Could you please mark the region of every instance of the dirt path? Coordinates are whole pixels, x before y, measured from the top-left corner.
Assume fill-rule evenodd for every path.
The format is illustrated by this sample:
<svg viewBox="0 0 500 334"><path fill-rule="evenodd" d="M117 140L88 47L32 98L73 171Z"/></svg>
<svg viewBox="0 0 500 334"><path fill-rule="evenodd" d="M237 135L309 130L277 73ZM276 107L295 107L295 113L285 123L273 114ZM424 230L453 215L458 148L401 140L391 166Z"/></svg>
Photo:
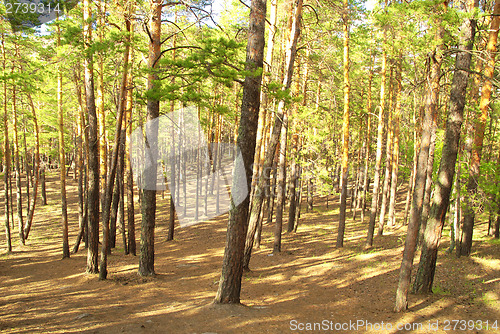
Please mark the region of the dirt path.
<svg viewBox="0 0 500 334"><path fill-rule="evenodd" d="M78 332L101 333L269 333L318 332L297 329L320 322L323 332L342 333L500 333L500 244L485 237L485 225L479 225L475 235L474 254L469 258L457 258L445 254L446 241L440 251L435 281L435 294L428 296L410 296L410 311L403 314L392 313L405 229L388 230L384 236L375 240L375 248L367 253L362 247L366 232L366 223L348 221L345 248L339 251L334 248L338 218L337 202L327 210L323 200L313 212L303 214L297 234L283 236L283 251L281 255L271 256L272 229L265 224L263 235L263 247L255 251L251 263L252 272L244 275L242 291L243 306L216 306L210 305L216 293L225 239L226 215L212 221L178 230L174 242L166 242L167 200L159 198L159 214L156 236L156 278L142 279L137 276L138 257L124 256L120 238L109 260L109 281L98 281L97 276L85 274L86 253L84 249L69 259L61 260L60 229L56 183L52 181L48 206L38 208L31 236L25 247L20 247L13 232L14 253L5 255L3 232L0 250L0 332L5 333L59 333ZM75 241L77 229L75 181L69 181L71 242ZM489 325L497 321L498 330L485 330L487 320ZM397 330L398 324L412 326L414 330ZM429 330L429 322L435 327L438 320L438 330ZM468 321L456 324L452 320Z"/></svg>

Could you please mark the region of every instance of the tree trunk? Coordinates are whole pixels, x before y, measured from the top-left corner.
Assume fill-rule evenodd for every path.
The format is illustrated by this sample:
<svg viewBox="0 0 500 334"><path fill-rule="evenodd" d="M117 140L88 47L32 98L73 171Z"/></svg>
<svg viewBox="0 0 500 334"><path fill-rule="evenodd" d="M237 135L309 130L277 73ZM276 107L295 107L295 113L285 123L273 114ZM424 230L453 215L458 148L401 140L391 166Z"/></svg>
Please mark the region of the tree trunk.
<svg viewBox="0 0 500 334"><path fill-rule="evenodd" d="M156 193L157 161L150 161L150 168L145 170L145 186L142 192L143 196L141 206L142 219L141 224L141 250L139 262L139 275L144 276L155 275L154 264L154 234L156 214ZM151 3L149 29L151 33L149 45L149 50L148 67L151 71L148 75L148 90L153 93L159 88L157 82L159 78L156 68L161 54L161 24L162 0L153 0ZM150 124L146 123L146 133L148 134L149 148L155 155L157 149L158 129L157 124L151 122L159 116L160 101L149 96L147 103L147 112L146 119Z"/></svg>
<svg viewBox="0 0 500 334"><path fill-rule="evenodd" d="M288 233L293 232L295 223L295 218L297 205L296 201L297 193L296 189L297 185L298 175L298 168L297 164L298 154L298 135L294 134L292 137L292 151L294 154L292 157L292 161L290 181L289 187L290 191L290 199L288 220L287 231Z"/></svg>
<svg viewBox="0 0 500 334"><path fill-rule="evenodd" d="M108 147L106 123L106 116L104 98L104 62L103 51L97 51L97 64L98 68L97 79L97 94L95 102L96 104L99 129L99 137L100 173L100 187L102 214L104 216L105 209L106 187L108 168ZM106 7L107 7L105 0L97 0L97 23L96 27L98 42L102 44L104 43Z"/></svg>
<svg viewBox="0 0 500 334"><path fill-rule="evenodd" d="M396 104L393 119L393 148L391 161L392 163L391 174L391 182L389 203L388 220L387 224L390 228L395 226L395 210L397 191L398 174L399 164L399 126L401 109L402 71L402 54L400 54L398 60L396 78L396 89L395 94Z"/></svg>
<svg viewBox="0 0 500 334"><path fill-rule="evenodd" d="M84 59L85 75L85 84L86 102L88 117L88 144L89 148L88 161L89 176L88 195L88 222L89 226L88 237L87 272L92 273L98 273L98 254L99 232L99 209L100 205L99 200L99 150L97 117L94 92L93 58L91 53ZM84 0L84 13L83 17L84 21L84 36L86 48L92 43L91 24L89 21L92 15L89 0Z"/></svg>
<svg viewBox="0 0 500 334"><path fill-rule="evenodd" d="M414 149L413 160L413 167L410 176L410 181L409 179L407 194L405 202L405 208L403 221L403 225L407 225L407 222L410 205L411 200L411 196L413 192L414 188L416 169L418 154L417 132L416 127L417 129L416 118L416 107L415 105L413 116L413 125L414 129L413 134Z"/></svg>
<svg viewBox="0 0 500 334"><path fill-rule="evenodd" d="M76 167L78 170L78 206L79 228L79 233L73 249L73 253L77 253L79 248L80 243L84 236L86 230L87 222L85 219L85 207L84 203L86 199L85 197L84 182L84 141L85 124L84 117L84 109L80 87L78 83L79 79L76 74L76 72L74 72L75 89L78 102L77 129L77 154Z"/></svg>
<svg viewBox="0 0 500 334"><path fill-rule="evenodd" d="M130 151L132 131L132 106L133 92L132 88L133 84L132 77L132 67L131 70L131 74L129 77L129 81L127 89L126 121L127 126L126 129L126 175L127 207L127 238L128 244L127 249L127 253L136 256L136 247L135 224L134 192L133 178L133 174ZM129 48L130 53L129 58L131 65L133 65L133 48ZM133 25L133 19L130 22L130 31L132 35L134 30Z"/></svg>
<svg viewBox="0 0 500 334"><path fill-rule="evenodd" d="M19 155L19 148L18 137L17 122L16 89L17 87L13 86L12 91L12 110L13 114L14 144L14 156L16 188L16 201L18 230L18 234L20 239L20 244L23 245L25 244L24 235L24 230L22 210L22 196L21 179L21 175Z"/></svg>
<svg viewBox="0 0 500 334"><path fill-rule="evenodd" d="M344 64L343 68L344 72L344 107L343 116L342 141L341 180L340 210L339 219L339 224L336 243L336 247L339 248L343 247L346 219L347 193L347 188L349 161L349 117L350 89L349 72L350 68L349 59L349 36L350 24L348 14L348 0L343 0L343 60Z"/></svg>
<svg viewBox="0 0 500 334"><path fill-rule="evenodd" d="M374 178L373 191L367 238L365 246L368 248L373 246L373 237L375 228L375 224L378 207L379 194L380 180L380 176L382 156L383 135L384 123L385 101L386 77L387 55L386 51L384 50L382 57L381 79L380 98L377 132L377 147L376 154Z"/></svg>
<svg viewBox="0 0 500 334"><path fill-rule="evenodd" d="M4 156L5 160L4 171L4 199L5 203L4 208L5 212L5 231L7 248L7 252L11 253L12 249L11 235L10 224L10 211L11 207L9 204L9 186L11 166L10 148L9 139L8 114L7 93L7 80L3 80L3 91L4 95L3 104L3 110L4 118L3 116L4 134ZM3 59L2 65L4 73L6 73L6 62L5 39L5 35L2 31L1 38L2 36L1 43Z"/></svg>
<svg viewBox="0 0 500 334"><path fill-rule="evenodd" d="M277 194L276 217L274 233L273 253L281 252L281 238L283 218L283 214L285 203L286 189L286 158L287 138L288 118L287 113L284 113L283 118L280 142L279 155L278 177L277 182Z"/></svg>
<svg viewBox="0 0 500 334"><path fill-rule="evenodd" d="M34 125L35 147L35 157L34 176L33 193L27 216L27 220L26 225L24 231L25 235L25 239L27 239L29 235L31 228L32 224L37 200L38 192L38 187L40 176L40 135L37 116L35 107L32 99L30 94L28 92L28 99L32 112Z"/></svg>
<svg viewBox="0 0 500 334"><path fill-rule="evenodd" d="M269 179L270 175L270 170L273 163L273 160L280 137L285 110L285 100L280 100L278 105L271 136L269 141L262 172L259 177L252 200L250 218L245 242L243 266L243 270L249 270L249 264L259 217L265 193L266 178ZM291 25L290 36L286 50L285 65L285 74L283 80L283 91L290 89L293 74L294 62L296 54L297 42L300 32L300 25L302 9L302 0L298 0L292 14L293 16L293 24Z"/></svg>
<svg viewBox="0 0 500 334"><path fill-rule="evenodd" d="M472 199L477 192L480 173L480 166L484 135L490 107L490 99L492 91L492 79L494 74L495 62L497 47L496 48L500 23L500 5L498 1L495 1L494 12L491 24L486 52L487 58L484 68L484 82L481 90L480 113L477 117L475 124L474 144L472 150L469 171L469 179L467 184L466 207L462 231L462 235L460 249L461 256L469 256L472 248L472 242L475 214Z"/></svg>
<svg viewBox="0 0 500 334"><path fill-rule="evenodd" d="M392 151L393 129L393 115L392 108L389 106L387 114L388 119L387 122L386 152L386 162L384 179L381 196L382 198L380 209L379 221L378 225L377 234L379 236L383 235L383 229L385 221L385 216L387 208L388 195L390 187L391 174L392 164ZM389 101L390 101L393 93L392 92L392 84L390 85ZM393 77L393 71L391 67L390 75L389 77L391 84Z"/></svg>
<svg viewBox="0 0 500 334"><path fill-rule="evenodd" d="M413 288L415 293L431 293L436 265L439 243L449 204L459 146L460 136L463 119L463 112L465 105L471 58L471 52L474 40L476 24L476 20L472 19L464 22L461 30L464 34L460 44L460 49L465 50L459 52L456 56L455 72L453 78L450 94L450 100L444 144L438 175L439 175L434 191L434 196L427 225L425 231L418 271ZM500 15L500 1L497 0L495 6L495 14ZM497 15L494 20L500 20ZM498 23L495 29L498 33ZM469 10L473 10L470 5Z"/></svg>
<svg viewBox="0 0 500 334"><path fill-rule="evenodd" d="M363 224L364 220L366 203L366 196L368 192L369 180L368 173L370 154L371 141L370 143L371 135L371 124L372 102L372 94L373 68L373 57L371 53L370 58L370 69L368 89L367 98L368 98L367 109L367 126L365 144L365 158L363 178L363 187L361 201L360 205L361 207L361 221Z"/></svg>
<svg viewBox="0 0 500 334"><path fill-rule="evenodd" d="M431 205L432 181L434 161L434 157L436 142L437 119L437 115L434 116L436 117L433 121L431 139L429 151L429 157L427 166L425 186L423 205L421 217L420 222L418 242L419 246L422 240L424 232L426 227Z"/></svg>
<svg viewBox="0 0 500 334"><path fill-rule="evenodd" d="M117 217L117 225L119 229L122 239L124 250L124 254L128 254L126 233L125 224L125 200L124 196L125 190L124 182L125 178L124 176L125 172L125 157L126 135L126 129L121 130L122 133L120 137L120 148L118 166L118 175L117 182L119 186L119 194L120 198L119 201L119 205ZM123 126L126 126L126 121L124 118Z"/></svg>
<svg viewBox="0 0 500 334"><path fill-rule="evenodd" d="M47 205L46 185L45 171L45 167L43 166L41 166L40 171L41 193L42 197L42 205Z"/></svg>
<svg viewBox="0 0 500 334"><path fill-rule="evenodd" d="M256 162L252 179L253 182L252 187L253 190L251 199L253 197L259 176L262 172L264 156L264 149L263 151L266 124L269 106L269 96L263 89L260 96L261 106L256 143L256 147L255 160ZM270 9L269 30L266 48L267 46L266 58L264 64L263 73L264 73L262 85L264 86L268 84L271 79L273 58L274 54L274 42L276 34L277 12L277 0L271 0Z"/></svg>
<svg viewBox="0 0 500 334"><path fill-rule="evenodd" d="M221 273L218 290L214 302L216 303L229 304L240 303L241 282L243 270L243 261L245 246L245 239L248 227L249 195L237 206L232 205L229 214L226 242ZM255 155L255 149L260 103L260 96L262 75L247 75L244 82L240 121L238 133L237 144L242 156L246 174L247 190L251 189L252 167ZM251 5L245 69L252 72L263 68L264 51L266 8L266 0L252 0ZM233 188L240 182L237 178L233 178Z"/></svg>
<svg viewBox="0 0 500 334"><path fill-rule="evenodd" d="M65 155L64 132L64 113L62 105L62 72L60 68L58 68L57 75L57 99L58 117L59 151L60 184L61 212L63 251L63 258L70 258L68 228L67 199L66 192L66 162ZM58 23L57 28L57 46L61 46L60 36L61 36L60 26Z"/></svg>
<svg viewBox="0 0 500 334"><path fill-rule="evenodd" d="M399 276L399 280L396 295L395 311L400 312L408 309L408 301L407 301L413 262L416 248L420 218L422 211L426 175L432 131L432 124L437 107L441 64L442 60L442 46L438 46L429 58L430 65L429 67L430 71L428 80L429 84L426 99L426 103L422 134L421 138L420 151L418 156L414 191L412 205L403 255ZM441 40L444 29L440 28L438 23L438 30L436 40Z"/></svg>

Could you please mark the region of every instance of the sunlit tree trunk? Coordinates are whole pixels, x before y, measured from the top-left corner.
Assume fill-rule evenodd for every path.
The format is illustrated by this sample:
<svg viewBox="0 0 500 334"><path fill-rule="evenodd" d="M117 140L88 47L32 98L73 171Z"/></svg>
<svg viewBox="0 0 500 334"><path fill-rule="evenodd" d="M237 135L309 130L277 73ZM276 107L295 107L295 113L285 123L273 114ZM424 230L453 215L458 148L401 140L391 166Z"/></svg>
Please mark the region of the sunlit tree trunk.
<svg viewBox="0 0 500 334"><path fill-rule="evenodd" d="M22 210L22 198L21 177L20 162L19 153L18 130L17 109L16 92L16 88L14 85L12 88L12 101L11 99L12 107L13 119L14 141L14 162L15 172L16 194L16 206L18 229L18 233L20 240L20 244L23 245L25 244L24 235L24 230Z"/></svg>
<svg viewBox="0 0 500 334"><path fill-rule="evenodd" d="M386 148L386 162L384 180L382 188L381 196L381 200L379 220L377 232L377 235L380 236L383 234L383 229L385 221L385 216L387 208L388 196L390 185L391 178L392 160L392 152L393 130L393 109L391 104L387 111L387 125ZM394 87L393 83L394 79L393 74L393 67L391 67L389 78L389 103L390 105L393 98Z"/></svg>
<svg viewBox="0 0 500 334"><path fill-rule="evenodd" d="M32 99L31 94L28 93L28 100L30 107L32 111L33 118L35 143L34 170L34 176L33 193L27 216L27 219L24 231L25 235L25 239L27 239L29 235L31 228L33 220L38 194L38 188L40 176L40 133L38 124L38 120L36 110Z"/></svg>
<svg viewBox="0 0 500 334"><path fill-rule="evenodd" d="M410 216L405 243L402 262L400 269L398 285L396 295L395 311L400 312L408 309L408 294L413 263L417 242L420 218L422 211L423 202L425 187L425 183L429 154L429 150L432 132L432 123L437 109L439 85L441 69L443 46L439 45L429 57L430 67L429 65L428 82L425 110L419 155L418 156L415 180L415 185ZM436 40L441 41L443 34L443 30L438 22L438 31L436 35ZM447 4L444 4L445 9Z"/></svg>
<svg viewBox="0 0 500 334"><path fill-rule="evenodd" d="M133 177L133 173L131 161L130 149L131 145L132 129L133 119L132 121L133 95L132 87L133 83L132 78L132 68L130 68L131 74L129 77L127 88L126 121L126 151L125 155L126 165L126 176L125 174L126 181L127 203L127 243L128 241L127 253L136 256L136 246L135 223L134 192ZM131 65L133 65L133 48L129 48L130 53L129 58ZM134 29L133 20L130 20L130 35L133 34Z"/></svg>
<svg viewBox="0 0 500 334"><path fill-rule="evenodd" d="M144 276L155 275L154 264L155 249L154 246L154 235L156 212L156 190L157 166L156 161L151 161L151 167L145 171L145 187L142 191L143 196L141 206L142 219L141 226L141 250L139 262L139 275ZM158 82L159 77L155 70L161 55L161 24L162 0L151 0L150 7L149 30L151 34L149 41L149 50L148 67L151 71L148 75L148 88L149 92L158 90ZM147 103L147 111L146 120L151 121L159 117L160 101L149 96ZM154 153L157 149L157 142L158 130L157 126L150 123L146 125L146 132L151 138L149 147Z"/></svg>
<svg viewBox="0 0 500 334"><path fill-rule="evenodd" d="M412 170L410 174L410 180L409 178L407 193L405 203L405 208L403 221L403 225L407 225L408 215L411 201L411 197L413 193L414 183L416 171L416 167L418 154L418 146L419 148L418 141L417 133L416 110L417 110L415 98L414 96L414 100L413 125L413 129L414 127L413 134L414 152L412 162L413 162L412 166Z"/></svg>
<svg viewBox="0 0 500 334"><path fill-rule="evenodd" d="M108 147L106 123L106 117L104 97L104 62L103 51L98 51L97 56L98 73L97 76L97 89L96 104L99 129L99 144L100 166L100 175L101 199L103 208L102 212L104 213L105 196L108 168ZM106 1L104 0L97 0L97 37L100 44L104 42L105 27Z"/></svg>
<svg viewBox="0 0 500 334"><path fill-rule="evenodd" d="M427 166L424 196L421 218L420 217L418 243L420 243L423 238L423 234L425 230L430 209L433 178L434 164L434 158L436 146L437 114L433 118L431 138L429 150L429 156Z"/></svg>
<svg viewBox="0 0 500 334"><path fill-rule="evenodd" d="M85 129L84 110L81 88L79 84L79 76L74 71L75 93L78 101L77 128L77 156L76 167L78 171L78 206L79 228L79 233L72 252L77 254L81 240L84 238L87 228L87 222L85 212L85 203L86 199L84 187L85 180L84 173L85 175L84 146L85 141L84 138Z"/></svg>
<svg viewBox="0 0 500 334"><path fill-rule="evenodd" d="M286 158L287 140L288 118L288 114L284 112L283 118L280 142L279 156L278 173L276 195L277 193L276 216L274 234L273 253L277 253L281 251L281 238L283 218L283 213L285 204L286 172Z"/></svg>
<svg viewBox="0 0 500 334"><path fill-rule="evenodd" d="M339 224L337 236L336 247L339 248L343 247L345 228L346 215L347 197L347 188L349 160L349 118L350 90L349 71L350 67L349 60L349 31L350 29L348 0L344 0L343 17L343 38L344 84L344 109L343 116L342 139L341 180L340 210L339 219Z"/></svg>
<svg viewBox="0 0 500 334"><path fill-rule="evenodd" d="M460 51L456 56L455 72L453 78L450 94L450 98L444 143L439 170L429 217L425 231L419 265L413 289L417 293L431 293L436 266L439 244L449 204L459 146L464 107L466 103L466 95L471 59L471 52L475 36L476 22L473 18L465 21L462 26L463 37L461 37L460 49L465 51ZM500 20L500 1L496 0L494 16L492 23L491 31L498 31ZM474 9L474 1L468 1L470 12ZM492 24L496 21L496 27ZM483 94L486 93L483 87Z"/></svg>
<svg viewBox="0 0 500 334"><path fill-rule="evenodd" d="M497 0L495 3L494 12L490 27L487 48L486 50L487 60L484 66L484 82L481 90L480 109L480 114L476 117L474 139L469 167L469 177L467 185L466 206L464 217L460 247L460 255L467 256L471 255L473 230L475 218L474 207L472 201L477 192L480 173L480 167L485 129L489 113L491 96L493 87L492 80L494 74L498 35L500 23L500 5Z"/></svg>
<svg viewBox="0 0 500 334"><path fill-rule="evenodd" d="M377 143L374 178L373 191L367 239L365 246L370 248L373 244L373 238L378 207L379 194L382 153L383 137L385 101L386 78L387 54L384 49L382 57L381 77L380 100L380 104L378 107L379 111L378 115L377 138Z"/></svg>
<svg viewBox="0 0 500 334"><path fill-rule="evenodd" d="M361 206L361 221L364 222L365 211L366 203L366 196L368 191L369 181L369 174L368 172L370 156L371 140L371 124L372 102L372 94L373 68L373 56L371 53L370 58L370 69L368 86L367 99L367 118L365 146L365 157L364 169L363 188L360 206Z"/></svg>
<svg viewBox="0 0 500 334"><path fill-rule="evenodd" d="M245 239L248 227L249 195L237 206L232 205L229 214L226 242L219 286L214 302L228 304L240 303L241 282L243 271L243 261L245 246ZM237 142L238 147L241 153L246 174L247 188L250 192L252 174L251 167L254 161L256 140L260 103L260 98L262 75L250 75L245 78L241 108L241 114ZM264 56L266 8L266 0L253 0L251 4L245 70L254 71L262 69ZM238 180L234 177L232 185L238 185ZM261 198L259 195L254 198Z"/></svg>
<svg viewBox="0 0 500 334"><path fill-rule="evenodd" d="M255 164L252 180L252 189L255 191L259 174L262 173L262 165L264 158L264 152L263 148L265 140L266 125L269 112L269 97L265 90L262 90L260 96L261 102L261 106L256 143ZM269 30L266 48L267 48L263 71L264 72L262 85L264 86L269 83L271 79L273 58L274 58L274 43L276 34L277 12L277 0L271 0L270 7Z"/></svg>
<svg viewBox="0 0 500 334"><path fill-rule="evenodd" d="M60 184L61 212L63 251L63 258L67 258L70 257L69 245L68 226L67 201L66 190L66 160L65 155L64 132L64 113L62 105L62 72L60 68L58 68L57 75L57 97L58 119L59 150ZM59 48L61 44L60 36L61 36L60 26L58 23L57 28L57 44Z"/></svg>
<svg viewBox="0 0 500 334"><path fill-rule="evenodd" d="M99 231L99 157L99 145L97 117L94 92L93 56L90 52L84 59L85 77L85 87L86 103L88 118L88 168L89 172L88 197L88 225L89 223L88 236L87 273L98 273L98 253ZM92 29L90 20L92 16L89 0L84 0L83 22L84 32L85 49L88 53L92 42Z"/></svg>
<svg viewBox="0 0 500 334"><path fill-rule="evenodd" d="M269 141L263 166L263 172L260 174L252 201L248 230L246 234L246 240L244 249L243 270L249 270L249 265L256 231L262 205L265 195L265 191L266 179L270 180L270 173L273 160L280 137L282 128L282 122L285 111L285 100L280 100L278 104L278 109L275 115L274 123ZM283 90L289 89L291 85L298 38L300 34L300 25L303 0L297 0L292 13L293 23L290 27L290 32L285 54L285 71L283 79Z"/></svg>
<svg viewBox="0 0 500 334"><path fill-rule="evenodd" d="M3 114L4 136L4 157L5 161L4 166L4 199L5 203L4 207L5 219L5 234L6 238L7 252L11 252L12 250L11 234L10 225L10 211L11 207L9 201L9 186L11 166L10 148L9 139L8 111L7 94L7 80L4 80L3 83ZM4 73L6 73L6 60L5 39L5 35L3 32L1 35L1 43L3 60L2 64Z"/></svg>
<svg viewBox="0 0 500 334"><path fill-rule="evenodd" d="M291 164L292 164L291 168L290 185L289 183L290 195L290 199L288 220L287 231L289 233L294 231L295 220L297 204L297 193L298 169L297 161L298 157L298 138L299 138L297 134L292 134L292 152L293 152Z"/></svg>
<svg viewBox="0 0 500 334"><path fill-rule="evenodd" d="M396 85L395 94L396 104L393 117L393 146L391 162L392 162L391 174L391 182L389 202L388 219L387 225L390 227L394 227L395 223L395 211L397 188L399 165L399 126L401 109L402 71L402 55L400 55L398 60L396 78Z"/></svg>

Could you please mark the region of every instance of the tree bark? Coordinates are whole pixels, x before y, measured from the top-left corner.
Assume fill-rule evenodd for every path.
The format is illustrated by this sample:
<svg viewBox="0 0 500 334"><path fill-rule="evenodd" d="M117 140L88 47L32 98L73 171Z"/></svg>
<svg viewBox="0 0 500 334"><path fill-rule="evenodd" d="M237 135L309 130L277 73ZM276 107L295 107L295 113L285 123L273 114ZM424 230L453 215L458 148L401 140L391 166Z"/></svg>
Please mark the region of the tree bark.
<svg viewBox="0 0 500 334"><path fill-rule="evenodd" d="M17 87L13 86L12 91L12 110L13 114L14 144L14 159L16 191L16 206L18 229L18 233L21 245L25 245L24 232L23 218L22 211L22 199L21 176L19 150L17 123L17 115L16 88Z"/></svg>
<svg viewBox="0 0 500 334"><path fill-rule="evenodd" d="M280 142L279 155L278 175L277 184L277 195L276 216L274 234L273 253L281 252L281 238L283 218L283 214L285 203L286 189L286 157L287 139L288 117L287 113L284 113L283 118Z"/></svg>
<svg viewBox="0 0 500 334"><path fill-rule="evenodd" d="M28 239L32 224L37 200L38 192L38 188L40 177L40 134L36 110L32 99L30 94L28 92L28 99L30 107L32 111L34 127L35 145L35 157L34 176L33 193L27 216L27 221L24 230L25 235L25 239Z"/></svg>
<svg viewBox="0 0 500 334"><path fill-rule="evenodd" d="M247 234L245 244L244 251L243 270L249 270L249 264L259 217L265 195L265 191L266 179L270 179L270 170L273 163L273 160L280 137L285 110L285 100L280 100L278 104L278 109L276 113L271 136L268 145L263 167L263 172L260 174L252 201L251 210ZM300 25L303 0L297 0L292 14L293 18L293 24L291 25L290 36L286 50L285 61L285 74L283 80L283 91L289 89L291 85L298 38L300 34Z"/></svg>
<svg viewBox="0 0 500 334"><path fill-rule="evenodd" d="M90 19L92 15L89 0L84 0L84 11L83 20L85 47L88 53L84 60L85 76L85 86L86 104L88 116L88 148L89 152L88 157L89 180L88 191L88 222L89 226L88 237L87 272L92 273L98 273L98 254L99 230L99 150L97 117L94 92L93 56L90 52L90 46L92 42L91 25Z"/></svg>
<svg viewBox="0 0 500 334"><path fill-rule="evenodd" d="M349 59L349 31L350 29L348 0L343 0L343 54L344 96L344 107L343 116L342 139L341 179L340 209L338 230L337 234L336 247L339 248L343 247L345 230L347 199L347 186L349 171L349 122L350 114L349 116L350 92L349 72L350 68Z"/></svg>
<svg viewBox="0 0 500 334"><path fill-rule="evenodd" d="M59 152L60 186L61 210L61 214L63 250L63 258L70 258L68 228L67 199L66 192L66 160L65 155L64 132L64 113L62 105L62 73L60 68L58 68L57 75L57 98L58 118ZM60 25L57 23L57 46L61 46L60 35L61 37Z"/></svg>
<svg viewBox="0 0 500 334"><path fill-rule="evenodd" d="M453 78L450 94L450 99L444 144L432 205L424 236L419 266L413 289L417 293L431 293L435 271L439 244L449 204L459 146L460 136L463 119L463 113L466 101L466 96L471 58L471 52L474 40L476 24L475 19L465 20L461 30L464 34L460 46L461 50L456 56L455 72ZM497 0L495 6L496 10L495 14L500 14L500 1Z"/></svg>
<svg viewBox="0 0 500 334"><path fill-rule="evenodd" d="M294 134L292 137L292 151L294 154L292 157L292 161L290 181L289 187L290 191L290 199L288 220L287 231L289 233L294 231L295 220L297 204L296 201L297 194L296 187L297 189L298 172L298 168L296 159L298 159L298 135Z"/></svg>
<svg viewBox="0 0 500 334"><path fill-rule="evenodd" d="M3 109L4 141L4 157L5 161L4 168L4 199L5 203L4 207L5 219L5 231L7 248L7 252L11 253L12 249L11 235L10 224L10 211L11 207L9 204L9 186L10 180L11 162L10 151L9 136L8 115L7 92L7 80L3 80L3 91L4 95L3 104ZM2 32L1 37L2 37L1 42L3 60L2 64L4 73L6 73L6 62L5 37L5 33Z"/></svg>
<svg viewBox="0 0 500 334"><path fill-rule="evenodd" d="M461 256L467 256L471 255L473 232L475 217L474 207L472 201L477 192L480 173L480 168L483 142L486 124L488 118L490 106L490 101L492 90L492 79L494 74L496 51L497 53L497 44L500 21L500 6L499 1L495 1L493 16L490 27L487 48L486 50L487 60L484 67L484 82L481 90L480 109L480 113L477 117L475 124L474 144L473 145L469 169L469 177L467 185L466 206L462 231L462 235L460 249Z"/></svg>
<svg viewBox="0 0 500 334"><path fill-rule="evenodd" d="M132 106L133 92L132 87L133 83L132 78L132 67L131 69L131 73L128 84L127 91L126 120L126 159L126 175L127 207L127 253L136 256L136 247L135 224L134 192L133 177L133 173L131 161L130 149L131 145L132 127L133 120L132 119ZM131 65L133 65L133 48L129 48L130 53L129 58ZM130 33L133 34L134 29L133 24L133 19L130 22Z"/></svg>
<svg viewBox="0 0 500 334"><path fill-rule="evenodd" d="M396 104L393 119L393 146L391 162L392 162L391 174L391 182L389 202L388 220L387 224L390 228L395 226L395 209L397 192L397 188L399 164L399 127L401 108L402 72L402 53L399 56L396 72L396 87L395 94Z"/></svg>
<svg viewBox="0 0 500 334"><path fill-rule="evenodd" d="M385 101L386 77L387 55L386 51L384 50L382 57L381 79L380 98L377 132L377 143L374 178L373 191L367 239L365 246L368 248L372 247L373 243L373 237L375 228L375 224L378 207L379 196L380 178L381 165L382 155L383 135L384 123Z"/></svg>
<svg viewBox="0 0 500 334"><path fill-rule="evenodd" d="M422 241L424 232L427 224L427 220L429 215L431 203L432 183L434 162L434 158L436 142L437 119L437 115L435 115L435 119L433 120L432 129L431 139L429 151L429 157L427 166L425 186L423 205L420 223L419 231L418 244Z"/></svg>
<svg viewBox="0 0 500 334"><path fill-rule="evenodd" d="M368 88L367 99L368 99L367 106L367 123L365 145L365 156L363 186L361 201L360 205L361 207L361 222L364 222L366 202L366 196L368 191L369 181L368 172L370 155L371 141L371 124L372 102L372 94L373 68L373 57L371 53L370 58L370 68Z"/></svg>
<svg viewBox="0 0 500 334"><path fill-rule="evenodd" d="M229 304L240 303L241 282L243 271L243 262L245 246L245 239L248 227L249 195L237 206L231 205L229 216L225 248L221 273L218 290L214 302L216 303ZM262 75L247 75L243 87L243 93L240 122L238 131L237 144L241 153L246 174L247 188L250 192L252 181L252 167L254 160L260 102ZM253 71L262 69L263 65L265 37L266 0L252 0L251 5L247 48L246 55L246 70ZM233 187L242 182L235 177L233 181Z"/></svg>
<svg viewBox="0 0 500 334"><path fill-rule="evenodd" d="M421 139L420 151L418 156L414 191L410 216L405 243L402 262L400 267L399 280L396 295L395 311L400 312L408 309L408 294L414 256L416 248L420 218L422 212L423 200L425 188L425 182L429 153L432 130L432 123L436 112L442 59L442 46L438 46L429 58L430 68L428 89L426 99L425 113L423 123L423 127ZM439 27L436 38L438 41L442 39L443 29Z"/></svg>
<svg viewBox="0 0 500 334"><path fill-rule="evenodd" d="M140 276L148 276L155 275L154 264L155 249L154 246L154 235L156 212L156 193L157 161L151 161L151 166L145 172L145 186L142 192L143 196L141 206L142 219L141 224L141 249L138 272ZM153 0L151 3L149 25L149 29L151 33L149 45L149 50L148 67L151 71L148 75L148 90L153 93L159 88L157 82L159 78L158 74L155 70L161 55L161 24L162 0ZM149 136L149 148L156 156L158 129L157 124L152 124L152 121L159 116L159 111L160 101L149 96L147 103L147 112L146 119L149 123L146 124L146 132Z"/></svg>

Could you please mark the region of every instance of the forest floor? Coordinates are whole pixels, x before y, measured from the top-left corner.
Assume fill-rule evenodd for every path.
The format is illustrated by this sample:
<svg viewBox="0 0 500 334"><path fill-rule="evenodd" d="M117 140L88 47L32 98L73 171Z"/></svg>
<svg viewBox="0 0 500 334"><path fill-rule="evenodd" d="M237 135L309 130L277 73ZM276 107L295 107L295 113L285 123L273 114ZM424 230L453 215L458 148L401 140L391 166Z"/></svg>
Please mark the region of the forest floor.
<svg viewBox="0 0 500 334"><path fill-rule="evenodd" d="M444 242L439 250L433 295L409 295L409 312L394 313L393 308L406 227L386 229L383 236L375 238L374 248L368 251L363 248L368 222L353 221L349 214L344 249L334 248L338 223L338 200L326 207L325 198L316 198L314 210L307 213L304 208L297 233L283 235L281 254L272 256L272 227L264 224L262 248L254 251L251 263L251 272L244 274L241 296L244 306L212 304L217 290L224 248L227 216L193 226L176 230L175 241L166 242L167 197L158 196L158 213L156 235L155 278L141 278L137 275L138 257L123 254L122 238L117 238L117 245L109 259L109 280L99 281L97 276L85 273L87 251L83 250L62 261L59 196L55 174L51 174L48 186L49 206L38 205L31 234L25 246L18 246L17 232L12 232L14 248L12 254L6 254L2 223L0 254L0 333L67 333L71 332L110 333L275 333L310 332L369 333L500 333L500 243L486 236L486 225L480 221L476 228L472 256L458 259L445 253L449 243L449 228L444 231ZM78 228L75 181L68 178L70 241L74 242ZM404 188L398 208L403 209ZM140 216L137 209L136 221L139 228ZM498 329L490 328L496 323Z"/></svg>

